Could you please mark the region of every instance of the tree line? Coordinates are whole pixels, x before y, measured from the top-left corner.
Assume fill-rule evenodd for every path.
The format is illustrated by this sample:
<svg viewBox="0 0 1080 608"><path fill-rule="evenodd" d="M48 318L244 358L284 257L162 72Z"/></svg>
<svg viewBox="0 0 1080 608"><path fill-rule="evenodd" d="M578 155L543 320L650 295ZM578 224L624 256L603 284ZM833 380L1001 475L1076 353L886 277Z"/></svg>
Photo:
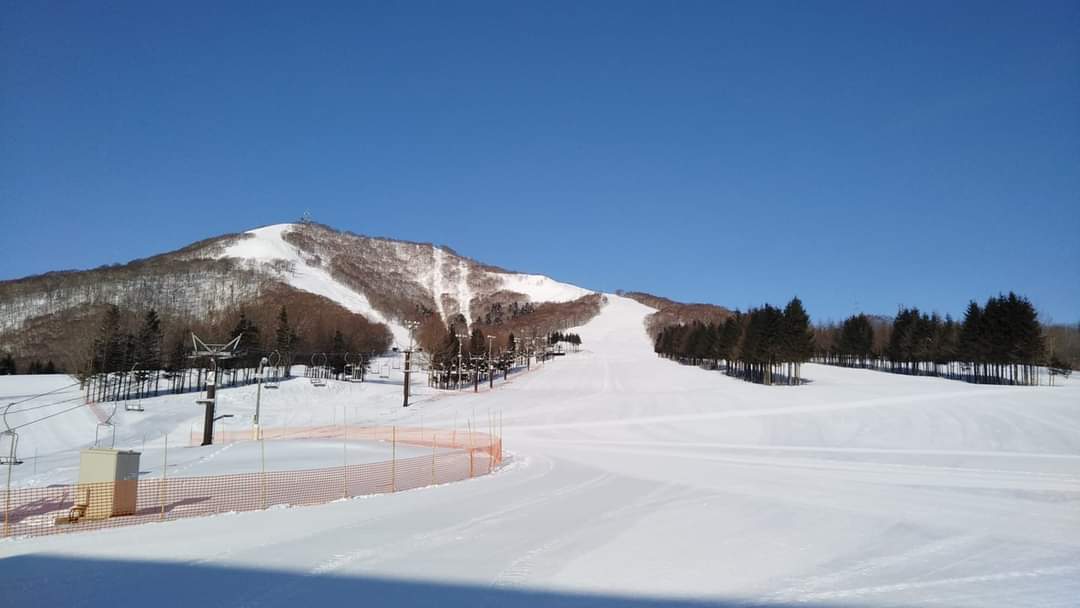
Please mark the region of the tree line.
<svg viewBox="0 0 1080 608"><path fill-rule="evenodd" d="M841 324L817 328L817 349L814 360L832 365L876 369L896 373L945 377L983 384L1033 385L1039 382L1038 366L1047 365L1053 374L1068 374L1070 365L1048 350L1037 312L1029 299L1010 293L989 298L982 306L974 301L970 302L961 321L922 312L916 308L902 307L890 322L860 314L849 317Z"/></svg>
<svg viewBox="0 0 1080 608"><path fill-rule="evenodd" d="M575 351L579 349L582 342L580 335L573 333L556 331L550 333L548 337L548 344L554 346L562 342L566 343L572 346Z"/></svg>
<svg viewBox="0 0 1080 608"><path fill-rule="evenodd" d="M728 375L761 384L802 384L801 365L814 355L814 338L808 316L799 298L795 297L782 310L768 304L745 312L735 311L719 324L699 321L669 325L660 329L655 339L654 350L660 356L688 364L719 368L723 361L723 369Z"/></svg>

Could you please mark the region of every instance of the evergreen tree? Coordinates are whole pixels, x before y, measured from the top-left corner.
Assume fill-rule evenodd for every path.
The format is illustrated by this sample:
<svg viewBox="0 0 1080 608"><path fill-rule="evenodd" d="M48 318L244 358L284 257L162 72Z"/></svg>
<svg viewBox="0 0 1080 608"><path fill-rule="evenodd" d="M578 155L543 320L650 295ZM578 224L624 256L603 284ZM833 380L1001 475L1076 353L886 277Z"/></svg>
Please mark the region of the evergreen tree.
<svg viewBox="0 0 1080 608"><path fill-rule="evenodd" d="M147 370L155 370L162 368L162 343L163 337L160 319L154 309L150 309L145 315L136 341L134 357L140 369Z"/></svg>
<svg viewBox="0 0 1080 608"><path fill-rule="evenodd" d="M280 353L285 376L290 376L294 353L298 345L299 339L297 334L294 329L290 327L287 310L283 304L278 316L278 322L275 334L275 349Z"/></svg>
<svg viewBox="0 0 1080 608"><path fill-rule="evenodd" d="M811 329L809 318L799 298L795 296L787 305L783 312L783 359L791 364L792 369L788 376L793 378L796 383L800 383L800 368L802 363L810 359L814 352L814 335Z"/></svg>
<svg viewBox="0 0 1080 608"><path fill-rule="evenodd" d="M344 370L344 354L347 350L346 340L340 330L335 329L332 344L332 354L330 363L336 374L341 374Z"/></svg>
<svg viewBox="0 0 1080 608"><path fill-rule="evenodd" d="M486 346L484 334L478 326L472 330L470 340L468 347L469 353L474 356L478 356L486 353Z"/></svg>
<svg viewBox="0 0 1080 608"><path fill-rule="evenodd" d="M979 382L980 373L979 369L987 356L986 335L984 327L982 310L975 301L971 301L966 309L964 318L960 330L958 342L958 349L960 356L964 358L971 367L971 381Z"/></svg>
<svg viewBox="0 0 1080 608"><path fill-rule="evenodd" d="M13 375L17 373L17 368L15 360L10 353L4 353L3 357L0 360L0 375Z"/></svg>
<svg viewBox="0 0 1080 608"><path fill-rule="evenodd" d="M836 351L847 365L853 365L856 360L859 366L864 366L873 356L873 328L869 319L865 314L851 316L842 324L836 346Z"/></svg>
<svg viewBox="0 0 1080 608"><path fill-rule="evenodd" d="M258 327L254 322L247 318L245 312L241 310L238 322L231 335L232 338L241 337L239 348L247 350L259 350L260 344L260 332ZM285 322L287 327L287 315L286 313Z"/></svg>
<svg viewBox="0 0 1080 608"><path fill-rule="evenodd" d="M288 314L285 306L283 304L278 316L278 323L275 334L275 347L283 356L287 353L291 353L294 345L294 339L295 335L289 324Z"/></svg>
<svg viewBox="0 0 1080 608"><path fill-rule="evenodd" d="M170 353L168 363L168 370L175 372L187 368L189 360L188 357L189 352L187 343L182 337L178 337L173 343Z"/></svg>
<svg viewBox="0 0 1080 608"><path fill-rule="evenodd" d="M121 332L121 314L118 306L112 304L106 311L95 340L95 371L108 373L120 370L124 364L126 343Z"/></svg>

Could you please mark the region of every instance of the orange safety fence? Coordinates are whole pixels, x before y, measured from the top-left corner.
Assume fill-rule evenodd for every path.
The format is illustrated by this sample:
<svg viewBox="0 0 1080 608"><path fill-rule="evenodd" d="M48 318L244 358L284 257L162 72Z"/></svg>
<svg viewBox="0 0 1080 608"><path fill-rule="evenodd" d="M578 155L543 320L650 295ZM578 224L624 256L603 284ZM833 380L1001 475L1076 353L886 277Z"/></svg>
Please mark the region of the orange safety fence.
<svg viewBox="0 0 1080 608"><path fill-rule="evenodd" d="M398 442L412 446L431 446L431 454L371 463L345 464L324 468L287 471L269 471L197 477L159 477L125 481L14 488L5 491L3 499L3 536L29 537L108 528L233 512L260 510L275 506L315 505L351 497L393 492L461 480L492 472L502 461L501 439L492 434L464 431L383 427L336 426L263 430L263 440L309 438ZM230 433L224 441L252 440L250 431L243 439Z"/></svg>

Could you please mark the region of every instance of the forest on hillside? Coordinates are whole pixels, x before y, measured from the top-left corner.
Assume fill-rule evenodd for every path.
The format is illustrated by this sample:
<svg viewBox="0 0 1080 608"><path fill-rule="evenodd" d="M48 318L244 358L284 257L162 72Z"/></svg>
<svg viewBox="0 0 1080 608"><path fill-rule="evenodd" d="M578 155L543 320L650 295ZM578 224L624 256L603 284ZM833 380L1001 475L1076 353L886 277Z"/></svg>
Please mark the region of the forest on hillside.
<svg viewBox="0 0 1080 608"><path fill-rule="evenodd" d="M286 363L303 354L318 352L385 352L392 343L390 331L384 324L372 322L323 297L279 284L265 289L261 295L241 306L230 307L206 318L170 314L153 308L138 308L106 304L76 307L57 315L46 315L29 321L20 331L5 333L6 352L0 354L0 373L65 372L85 377L97 374L131 370L134 365L143 370L173 370L191 367L196 364L190 359L192 331L208 342L226 342L240 334L240 356L230 365L254 367L262 356L277 349Z"/></svg>
<svg viewBox="0 0 1080 608"><path fill-rule="evenodd" d="M600 294L591 294L569 302L560 303L514 304L505 307L498 302L491 304L488 310L470 325L459 314L446 323L436 314L428 314L421 323L417 332L417 341L433 366L450 366L460 353L465 357L486 355L490 347L497 353L514 353L529 348L535 351L554 336L556 344L566 336L564 330L585 324L602 309L606 299ZM577 339L576 345L580 345L580 338L573 334Z"/></svg>
<svg viewBox="0 0 1080 608"><path fill-rule="evenodd" d="M1040 325L1036 309L1028 299L1011 292L988 299L982 306L972 300L960 321L912 308L902 307L890 323L863 314L853 315L840 324L830 324L816 328L815 360L827 364L880 370L904 374L937 376L963 380L974 383L1030 385L1039 383L1038 367L1046 367L1052 376L1067 375L1074 365L1063 350L1069 348L1069 332Z"/></svg>
<svg viewBox="0 0 1080 608"><path fill-rule="evenodd" d="M720 323L693 322L669 325L660 329L655 337L655 350L658 355L690 365L702 365L715 369L721 366L728 375L761 384L802 384L801 365L812 357L814 352L814 338L808 316L800 300L796 296L782 310L769 304L745 312L735 311Z"/></svg>
<svg viewBox="0 0 1080 608"><path fill-rule="evenodd" d="M986 384L1038 385L1044 367L1052 383L1054 377L1068 375L1080 362L1080 326L1042 326L1034 306L1024 297L1011 293L989 298L983 305L971 301L961 321L902 307L893 319L856 314L841 323L812 326L797 297L782 310L767 304L746 312L736 311L719 323L696 320L663 325L653 334L657 354L689 364L722 369L728 374L763 384L801 383L801 364L807 361L914 375L936 376Z"/></svg>

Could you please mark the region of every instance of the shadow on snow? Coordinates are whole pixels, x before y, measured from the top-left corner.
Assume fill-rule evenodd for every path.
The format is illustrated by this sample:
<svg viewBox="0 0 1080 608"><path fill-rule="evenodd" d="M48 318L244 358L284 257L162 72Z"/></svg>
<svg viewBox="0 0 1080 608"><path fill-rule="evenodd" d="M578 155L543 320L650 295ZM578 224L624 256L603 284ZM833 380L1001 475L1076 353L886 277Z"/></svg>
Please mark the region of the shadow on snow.
<svg viewBox="0 0 1080 608"><path fill-rule="evenodd" d="M54 555L23 555L0 560L0 587L4 606L64 606L70 608L96 606L125 607L154 607L311 606L350 605L407 607L537 607L556 606L564 608L677 608L755 606L763 604L720 599L714 601L501 588L460 584L354 576L341 576L181 563L92 559ZM419 564L414 571L405 574L419 578L425 574Z"/></svg>

